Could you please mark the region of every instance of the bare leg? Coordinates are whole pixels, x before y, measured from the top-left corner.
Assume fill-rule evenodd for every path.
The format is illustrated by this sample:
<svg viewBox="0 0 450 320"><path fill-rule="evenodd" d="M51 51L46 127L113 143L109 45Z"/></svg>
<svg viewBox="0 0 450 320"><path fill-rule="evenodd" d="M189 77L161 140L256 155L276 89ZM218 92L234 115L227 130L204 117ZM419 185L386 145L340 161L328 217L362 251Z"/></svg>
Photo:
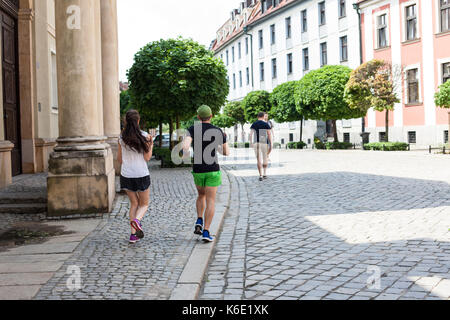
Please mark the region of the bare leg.
<svg viewBox="0 0 450 320"><path fill-rule="evenodd" d="M198 198L196 203L197 211L197 217L203 219L206 207L206 188L197 186L198 194Z"/></svg>
<svg viewBox="0 0 450 320"><path fill-rule="evenodd" d="M260 148L258 144L255 147L255 153L257 160L257 165L260 177L262 176L262 168L261 159Z"/></svg>
<svg viewBox="0 0 450 320"><path fill-rule="evenodd" d="M218 189L218 187L206 187L206 203L207 205L205 215L205 228L203 229L210 231L210 227L215 213L215 206L216 196Z"/></svg>
<svg viewBox="0 0 450 320"><path fill-rule="evenodd" d="M139 192L139 198L138 207L136 215L136 220L137 218L140 222L143 219L147 212L149 207L150 195L150 189L147 190L143 192Z"/></svg>
<svg viewBox="0 0 450 320"><path fill-rule="evenodd" d="M137 195L138 194L133 192L127 191L127 194L129 198L130 203L130 207L129 214L130 222L136 219L137 210L139 205L139 200ZM131 228L131 232L132 234L136 234L136 230L133 228Z"/></svg>

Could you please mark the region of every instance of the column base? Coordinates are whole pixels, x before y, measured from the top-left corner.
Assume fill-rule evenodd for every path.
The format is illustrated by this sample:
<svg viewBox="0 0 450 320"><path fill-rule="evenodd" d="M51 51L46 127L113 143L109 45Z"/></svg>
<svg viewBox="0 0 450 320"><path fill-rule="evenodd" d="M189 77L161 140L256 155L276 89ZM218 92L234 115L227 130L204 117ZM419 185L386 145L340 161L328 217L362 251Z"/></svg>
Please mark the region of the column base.
<svg viewBox="0 0 450 320"><path fill-rule="evenodd" d="M112 212L112 206L115 196L115 174L113 164L113 157L111 148L106 144L99 144L94 147L83 146L78 149L73 147L71 151L55 151L50 155L49 166L48 189L48 216L55 217L78 214L107 213Z"/></svg>
<svg viewBox="0 0 450 320"><path fill-rule="evenodd" d="M112 136L114 137L108 137L108 140L106 141L111 147L113 156L113 160L114 168L116 176L120 176L121 172L121 165L119 162L117 157L118 153L118 141L119 137L117 136L118 137Z"/></svg>
<svg viewBox="0 0 450 320"><path fill-rule="evenodd" d="M12 171L11 152L14 147L14 146L11 142L7 141L0 141L0 189L6 187L12 183Z"/></svg>
<svg viewBox="0 0 450 320"><path fill-rule="evenodd" d="M45 139L37 138L39 139L35 139L36 153L36 172L40 173L43 172L47 172L48 170L48 163L50 154L53 152L54 148L56 145L56 140L54 139Z"/></svg>

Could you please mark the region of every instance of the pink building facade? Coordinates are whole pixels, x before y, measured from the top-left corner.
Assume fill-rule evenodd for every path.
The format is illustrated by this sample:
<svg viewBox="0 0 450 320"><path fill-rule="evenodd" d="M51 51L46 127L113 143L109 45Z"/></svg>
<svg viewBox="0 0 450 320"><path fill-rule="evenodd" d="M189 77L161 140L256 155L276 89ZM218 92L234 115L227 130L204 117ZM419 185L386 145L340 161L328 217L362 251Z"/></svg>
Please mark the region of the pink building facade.
<svg viewBox="0 0 450 320"><path fill-rule="evenodd" d="M436 107L434 100L434 96L441 84L450 79L450 0L363 0L358 2L361 18L362 53L364 63L376 58L391 62L396 72L397 94L401 101L390 114L390 124L389 140L408 142L417 147L438 146L448 142L449 118L449 110ZM370 142L376 142L384 140L385 124L385 113L370 110L366 118L367 131L371 133Z"/></svg>

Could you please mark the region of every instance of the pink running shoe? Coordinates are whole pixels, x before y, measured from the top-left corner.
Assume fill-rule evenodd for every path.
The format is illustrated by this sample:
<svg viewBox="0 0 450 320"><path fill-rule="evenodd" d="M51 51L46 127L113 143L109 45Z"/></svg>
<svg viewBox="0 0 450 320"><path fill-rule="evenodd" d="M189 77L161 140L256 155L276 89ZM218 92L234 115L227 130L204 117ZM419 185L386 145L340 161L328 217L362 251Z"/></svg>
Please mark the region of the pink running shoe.
<svg viewBox="0 0 450 320"><path fill-rule="evenodd" d="M136 220L131 221L131 225L136 231L136 235L139 239L143 239L144 237L144 231L141 223L138 219L134 219Z"/></svg>
<svg viewBox="0 0 450 320"><path fill-rule="evenodd" d="M129 242L132 244L134 244L140 241L140 239L135 235L131 235L130 238Z"/></svg>

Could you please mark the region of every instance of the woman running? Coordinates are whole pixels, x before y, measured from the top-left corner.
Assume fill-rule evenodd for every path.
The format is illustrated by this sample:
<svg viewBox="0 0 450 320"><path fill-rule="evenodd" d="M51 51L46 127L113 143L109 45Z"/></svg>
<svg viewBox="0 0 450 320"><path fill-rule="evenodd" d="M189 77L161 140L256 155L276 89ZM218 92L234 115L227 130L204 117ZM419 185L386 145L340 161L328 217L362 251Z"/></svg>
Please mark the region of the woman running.
<svg viewBox="0 0 450 320"><path fill-rule="evenodd" d="M121 189L126 191L130 202L130 209L129 213L131 229L130 243L135 243L144 237L143 227L141 222L148 210L150 197L150 188L151 182L148 164L152 156L153 146L153 140L151 136L145 132L140 130L139 124L140 122L140 114L135 110L131 110L126 113L125 126L119 139L118 160L121 165L121 178L120 176Z"/></svg>

